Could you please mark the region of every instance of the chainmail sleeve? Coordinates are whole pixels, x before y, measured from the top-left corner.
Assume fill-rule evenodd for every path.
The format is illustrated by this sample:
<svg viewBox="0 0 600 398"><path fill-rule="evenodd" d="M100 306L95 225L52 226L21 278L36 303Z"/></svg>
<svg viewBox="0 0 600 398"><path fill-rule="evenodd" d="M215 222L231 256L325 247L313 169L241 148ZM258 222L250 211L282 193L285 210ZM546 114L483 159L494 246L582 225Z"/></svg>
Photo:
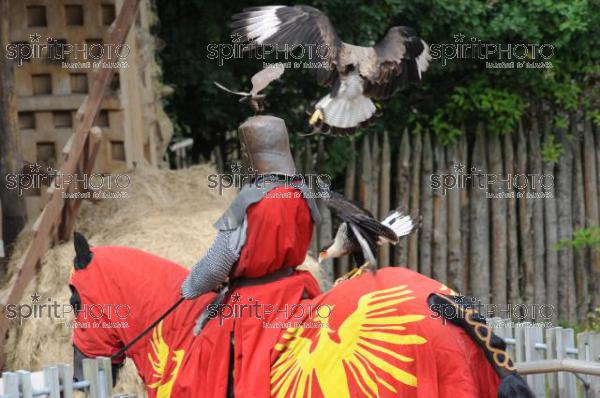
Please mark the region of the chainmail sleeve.
<svg viewBox="0 0 600 398"><path fill-rule="evenodd" d="M226 231L219 231L212 245L208 250L207 254L196 264L182 285L181 290L182 297L186 299L192 299L202 294L207 293L226 280L233 266L239 257L239 253L232 245L230 240L236 231L228 230Z"/></svg>

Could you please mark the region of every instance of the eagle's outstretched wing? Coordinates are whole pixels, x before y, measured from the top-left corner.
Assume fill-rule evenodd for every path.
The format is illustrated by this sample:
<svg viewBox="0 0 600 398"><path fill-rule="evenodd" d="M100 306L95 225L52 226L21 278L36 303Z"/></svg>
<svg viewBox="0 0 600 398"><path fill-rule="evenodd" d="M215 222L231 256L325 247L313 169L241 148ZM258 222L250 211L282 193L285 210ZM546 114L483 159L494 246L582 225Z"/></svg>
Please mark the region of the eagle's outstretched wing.
<svg viewBox="0 0 600 398"><path fill-rule="evenodd" d="M316 330L312 338L301 336L306 329L302 326L288 329L282 334L282 341L274 348L281 353L271 368L271 396L279 398L298 398L312 395L312 389L316 382L324 397L347 398L351 396L348 385L357 385L366 396L376 396L379 390L385 388L394 393L398 392L393 384L378 375L384 372L397 382L410 386L417 386L417 376L402 368L403 363L410 363L415 359L399 353L397 347L404 345L419 345L428 342L425 338L416 334L407 334L405 325L420 321L427 316L420 314L399 315L398 306L407 301L415 299L407 285L402 285L365 294L358 301L356 309L345 318L337 332L338 339L334 340L329 337L336 332L325 327ZM354 383L349 383L349 379L354 379Z"/></svg>
<svg viewBox="0 0 600 398"><path fill-rule="evenodd" d="M406 87L412 82L418 82L421 78L421 73L427 70L431 58L427 44L417 36L415 31L411 27L398 26L390 29L384 38L373 47L376 57L376 66L368 70L367 74L363 76L366 80L364 94L375 99L385 99L390 97L400 90Z"/></svg>
<svg viewBox="0 0 600 398"><path fill-rule="evenodd" d="M243 12L233 15L230 26L234 29L232 34L239 36L244 43L249 41L259 45L265 45L272 46L279 51L291 51L296 45L311 45L313 48L304 48L310 62L325 63L328 67L312 69L317 73L318 82L322 84L332 84L335 71L333 65L342 43L327 16L317 9L312 7L300 5L298 6L270 6L246 8Z"/></svg>
<svg viewBox="0 0 600 398"><path fill-rule="evenodd" d="M281 77L285 70L285 67L281 63L277 63L279 64L272 65L265 68L253 75L251 79L252 87L250 95L254 96L256 95L265 88L273 81Z"/></svg>
<svg viewBox="0 0 600 398"><path fill-rule="evenodd" d="M223 90L229 93L241 96L249 96L250 94L251 93L239 91L234 91L230 89L215 81L213 83L218 87Z"/></svg>

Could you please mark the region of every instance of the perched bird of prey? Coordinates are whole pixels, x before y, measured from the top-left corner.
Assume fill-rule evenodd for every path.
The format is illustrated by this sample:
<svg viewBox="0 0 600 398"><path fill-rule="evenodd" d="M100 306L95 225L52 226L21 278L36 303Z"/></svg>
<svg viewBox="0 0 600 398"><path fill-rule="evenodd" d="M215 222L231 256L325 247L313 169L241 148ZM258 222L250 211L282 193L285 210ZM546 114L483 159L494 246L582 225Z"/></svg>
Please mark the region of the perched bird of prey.
<svg viewBox="0 0 600 398"><path fill-rule="evenodd" d="M380 41L372 47L355 46L341 41L327 16L316 8L301 5L297 6L274 6L252 7L232 16L233 33L243 41L251 42L248 48L255 46L270 46L279 51L290 51L298 46L311 47L305 48L310 64L321 66L313 69L317 74L318 83L332 87L332 91L316 103L314 112L308 122L315 128L329 126L338 129L351 129L370 119L376 113L376 107L373 101L387 99L413 82L420 81L423 72L427 70L431 58L428 45L418 37L412 28L403 26L392 27Z"/></svg>
<svg viewBox="0 0 600 398"><path fill-rule="evenodd" d="M242 97L238 102L248 102L251 108L256 112L260 112L264 111L264 102L265 94L258 94L263 90L273 81L281 77L285 70L285 67L280 62L269 66L256 73L251 79L252 87L251 92L234 91L227 88L218 82L214 82L215 85L225 91Z"/></svg>
<svg viewBox="0 0 600 398"><path fill-rule="evenodd" d="M418 226L410 216L402 214L399 210L394 210L384 219L380 222L367 210L336 192L330 191L329 198L324 197L325 204L331 209L342 222L339 226L334 239L332 243L320 250L318 261L322 262L327 259L340 257L344 255L352 255L356 262L357 266L364 265L374 267L377 263L375 255L377 247L385 243L397 244L402 236L408 235Z"/></svg>

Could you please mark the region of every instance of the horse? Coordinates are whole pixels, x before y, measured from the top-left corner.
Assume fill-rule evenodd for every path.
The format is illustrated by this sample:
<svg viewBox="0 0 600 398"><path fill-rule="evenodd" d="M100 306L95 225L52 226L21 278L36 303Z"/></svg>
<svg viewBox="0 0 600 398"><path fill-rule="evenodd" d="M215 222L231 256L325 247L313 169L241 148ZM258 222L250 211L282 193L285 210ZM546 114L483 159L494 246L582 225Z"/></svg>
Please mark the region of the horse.
<svg viewBox="0 0 600 398"><path fill-rule="evenodd" d="M441 283L405 268L389 267L339 283L328 292L305 295L292 303L259 303L261 284L231 284L227 299L216 305L217 293L212 292L184 301L122 355L114 356L180 299L180 285L190 271L179 265L144 251L125 247L101 246L90 248L84 237L76 235L74 269L70 276L71 302L76 314L73 337L75 377L81 379L83 357L112 356L114 382L126 355L132 359L150 397L259 397L264 395L276 398L322 397L326 398L367 397L532 397L522 378L515 374L500 376L483 350L465 330L435 315L426 302L431 293L451 293L449 289ZM244 334L234 326L249 317L253 320L244 327L261 327L260 341L239 340L233 335ZM259 365L252 369L239 369L237 359L240 355L255 355ZM296 277L306 277L306 271L295 270L291 276L269 282L279 284L283 290ZM198 335L194 333L196 319L207 312L210 318ZM252 382L245 385L236 382L238 375L244 372L252 374Z"/></svg>

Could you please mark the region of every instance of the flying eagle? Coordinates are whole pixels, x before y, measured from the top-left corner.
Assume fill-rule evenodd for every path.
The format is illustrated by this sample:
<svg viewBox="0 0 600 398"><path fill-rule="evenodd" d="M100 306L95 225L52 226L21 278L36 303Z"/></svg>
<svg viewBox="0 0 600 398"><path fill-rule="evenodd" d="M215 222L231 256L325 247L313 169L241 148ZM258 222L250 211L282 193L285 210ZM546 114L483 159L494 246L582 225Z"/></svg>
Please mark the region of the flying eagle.
<svg viewBox="0 0 600 398"><path fill-rule="evenodd" d="M409 235L417 226L416 222L409 216L398 210L394 210L383 220L379 221L368 211L335 191L329 191L329 197L323 196L325 203L336 215L342 222L339 226L334 239L332 243L321 249L318 259L320 263L327 259L340 257L349 254L353 256L357 266L365 264L369 267L375 267L377 263L375 255L377 247L385 243L397 244L402 236Z"/></svg>
<svg viewBox="0 0 600 398"><path fill-rule="evenodd" d="M221 89L232 94L243 96L238 102L248 102L251 108L256 112L260 112L264 111L264 102L265 94L258 94L263 90L273 81L279 79L286 69L280 62L266 67L251 77L252 88L250 92L234 91L215 81L214 84Z"/></svg>
<svg viewBox="0 0 600 398"><path fill-rule="evenodd" d="M315 69L319 84L332 87L332 91L316 103L314 112L308 122L315 128L329 126L339 129L351 129L369 120L376 113L376 107L373 101L387 99L413 82L420 81L423 72L427 70L431 58L428 45L418 37L412 27L398 26L390 28L385 36L373 47L356 46L341 41L327 16L316 8L301 5L299 6L270 6L246 8L243 12L233 15L231 25L233 32L242 42L251 42L250 48L257 46L271 46L277 50L289 51L298 46L312 46L312 51L305 51L311 64L321 65Z"/></svg>

